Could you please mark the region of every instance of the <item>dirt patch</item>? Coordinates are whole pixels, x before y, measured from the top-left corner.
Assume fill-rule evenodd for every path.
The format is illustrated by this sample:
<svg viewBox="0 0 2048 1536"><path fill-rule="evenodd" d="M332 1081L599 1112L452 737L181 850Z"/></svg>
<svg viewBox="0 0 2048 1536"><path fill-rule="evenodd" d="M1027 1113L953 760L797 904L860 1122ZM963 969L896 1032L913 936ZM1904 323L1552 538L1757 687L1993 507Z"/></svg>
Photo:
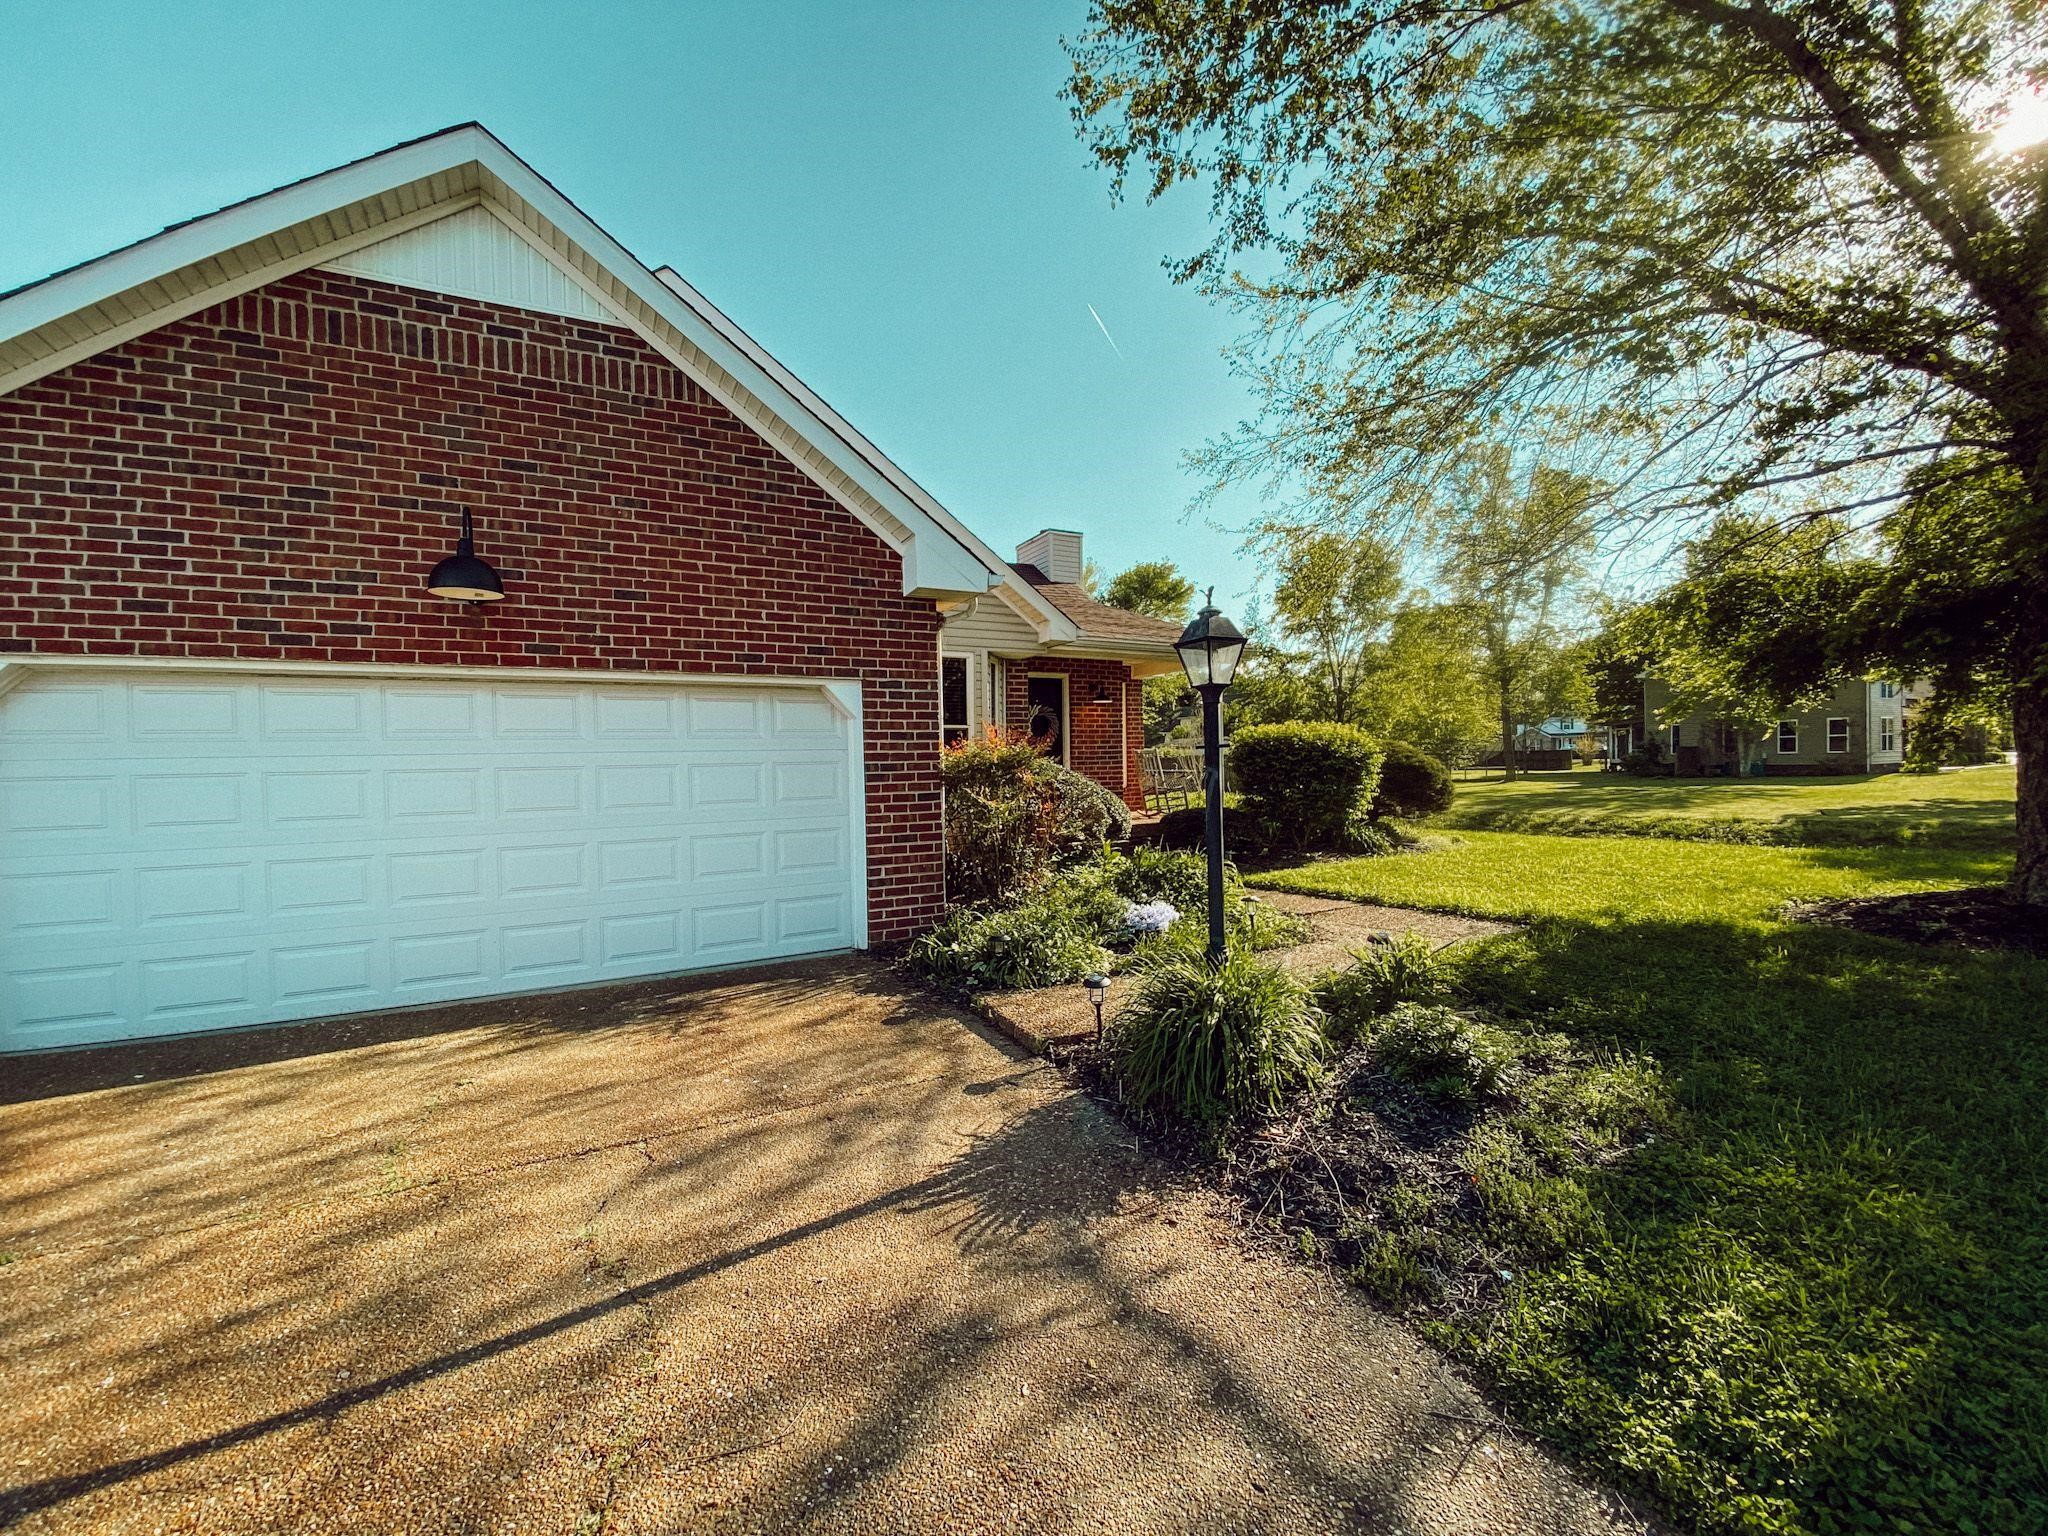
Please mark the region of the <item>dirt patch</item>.
<svg viewBox="0 0 2048 1536"><path fill-rule="evenodd" d="M1857 932L1910 943L1948 945L1977 950L2014 950L2048 955L2048 913L2018 904L2005 887L1980 887L1967 889L1789 903L1785 914L1791 920L1850 929Z"/></svg>

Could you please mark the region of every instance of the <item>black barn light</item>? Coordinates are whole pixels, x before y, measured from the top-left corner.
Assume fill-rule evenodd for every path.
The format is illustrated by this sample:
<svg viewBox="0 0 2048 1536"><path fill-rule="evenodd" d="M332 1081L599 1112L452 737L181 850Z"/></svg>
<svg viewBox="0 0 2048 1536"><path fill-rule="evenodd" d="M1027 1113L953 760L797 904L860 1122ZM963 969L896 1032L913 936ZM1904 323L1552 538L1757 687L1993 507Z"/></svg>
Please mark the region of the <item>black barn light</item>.
<svg viewBox="0 0 2048 1536"><path fill-rule="evenodd" d="M461 532L455 553L441 560L433 569L427 581L427 588L431 594L452 600L479 603L500 600L505 596L502 581L495 568L475 554L471 512L465 507L461 519Z"/></svg>

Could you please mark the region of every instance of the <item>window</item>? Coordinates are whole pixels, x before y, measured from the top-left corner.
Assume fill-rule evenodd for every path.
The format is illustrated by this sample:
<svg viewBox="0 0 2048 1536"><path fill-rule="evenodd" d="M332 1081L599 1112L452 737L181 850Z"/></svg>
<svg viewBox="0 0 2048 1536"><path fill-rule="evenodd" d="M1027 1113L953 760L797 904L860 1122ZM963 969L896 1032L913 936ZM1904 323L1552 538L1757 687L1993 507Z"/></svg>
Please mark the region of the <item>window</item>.
<svg viewBox="0 0 2048 1536"><path fill-rule="evenodd" d="M1882 682L1877 683L1877 695L1880 700L1887 701L1897 697L1898 690L1896 686L1888 682Z"/></svg>
<svg viewBox="0 0 2048 1536"><path fill-rule="evenodd" d="M1830 755L1847 754L1850 744L1849 719L1841 717L1831 717L1826 721L1827 743L1827 750Z"/></svg>
<svg viewBox="0 0 2048 1536"><path fill-rule="evenodd" d="M944 746L954 745L968 738L972 732L970 713L969 658L963 655L941 655L941 741Z"/></svg>
<svg viewBox="0 0 2048 1536"><path fill-rule="evenodd" d="M1897 736L1895 718L1890 716L1879 717L1879 751L1889 753L1896 750Z"/></svg>
<svg viewBox="0 0 2048 1536"><path fill-rule="evenodd" d="M1782 720L1778 723L1776 736L1778 752L1782 754L1795 754L1799 751L1798 726L1797 720Z"/></svg>
<svg viewBox="0 0 2048 1536"><path fill-rule="evenodd" d="M1674 756L1680 749L1682 742L1682 729L1680 725L1674 723L1669 729L1669 749Z"/></svg>

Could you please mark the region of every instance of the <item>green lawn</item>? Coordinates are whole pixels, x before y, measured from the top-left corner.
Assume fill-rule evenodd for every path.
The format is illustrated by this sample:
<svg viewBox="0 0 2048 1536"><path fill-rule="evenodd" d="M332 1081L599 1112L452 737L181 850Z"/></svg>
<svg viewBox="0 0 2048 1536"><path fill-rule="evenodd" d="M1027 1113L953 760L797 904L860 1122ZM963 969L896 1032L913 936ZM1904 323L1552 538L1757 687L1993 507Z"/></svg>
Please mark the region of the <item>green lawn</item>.
<svg viewBox="0 0 2048 1536"><path fill-rule="evenodd" d="M1595 1049L1650 1063L1678 1108L1677 1131L1611 1162L1566 1167L1553 1194L1585 1214L1563 1255L1521 1268L1501 1309L1479 1319L1431 1317L1425 1329L1488 1376L1524 1423L1654 1487L1678 1516L1710 1530L1948 1532L2048 1530L2048 960L1909 946L1778 920L1785 899L1966 884L2003 878L2010 856L1984 847L1739 847L1644 837L1557 837L1475 832L1433 852L1308 866L1259 876L1256 884L1524 920L1524 932L1465 947L1456 962L1460 992L1518 1029L1560 1031ZM1798 788L1852 797L1862 786L1839 782ZM1717 785L1731 800L1748 794L1769 785Z"/></svg>
<svg viewBox="0 0 2048 1536"><path fill-rule="evenodd" d="M1890 774L1841 778L1645 779L1585 770L1531 775L1510 783L1498 780L1457 783L1453 807L1433 821L1436 826L1576 835L1592 833L1758 844L1857 846L1930 843L2008 849L2014 836L2015 771L2007 765L1925 775Z"/></svg>

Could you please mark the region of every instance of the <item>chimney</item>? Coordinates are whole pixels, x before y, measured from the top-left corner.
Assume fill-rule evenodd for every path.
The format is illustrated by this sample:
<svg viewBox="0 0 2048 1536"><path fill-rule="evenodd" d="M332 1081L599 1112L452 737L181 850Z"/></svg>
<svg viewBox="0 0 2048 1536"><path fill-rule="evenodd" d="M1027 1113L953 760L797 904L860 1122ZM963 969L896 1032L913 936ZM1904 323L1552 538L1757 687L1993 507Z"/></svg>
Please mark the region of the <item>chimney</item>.
<svg viewBox="0 0 2048 1536"><path fill-rule="evenodd" d="M1017 550L1017 563L1036 566L1051 582L1077 584L1083 580L1084 565L1081 533L1067 530L1045 529L1021 544Z"/></svg>

